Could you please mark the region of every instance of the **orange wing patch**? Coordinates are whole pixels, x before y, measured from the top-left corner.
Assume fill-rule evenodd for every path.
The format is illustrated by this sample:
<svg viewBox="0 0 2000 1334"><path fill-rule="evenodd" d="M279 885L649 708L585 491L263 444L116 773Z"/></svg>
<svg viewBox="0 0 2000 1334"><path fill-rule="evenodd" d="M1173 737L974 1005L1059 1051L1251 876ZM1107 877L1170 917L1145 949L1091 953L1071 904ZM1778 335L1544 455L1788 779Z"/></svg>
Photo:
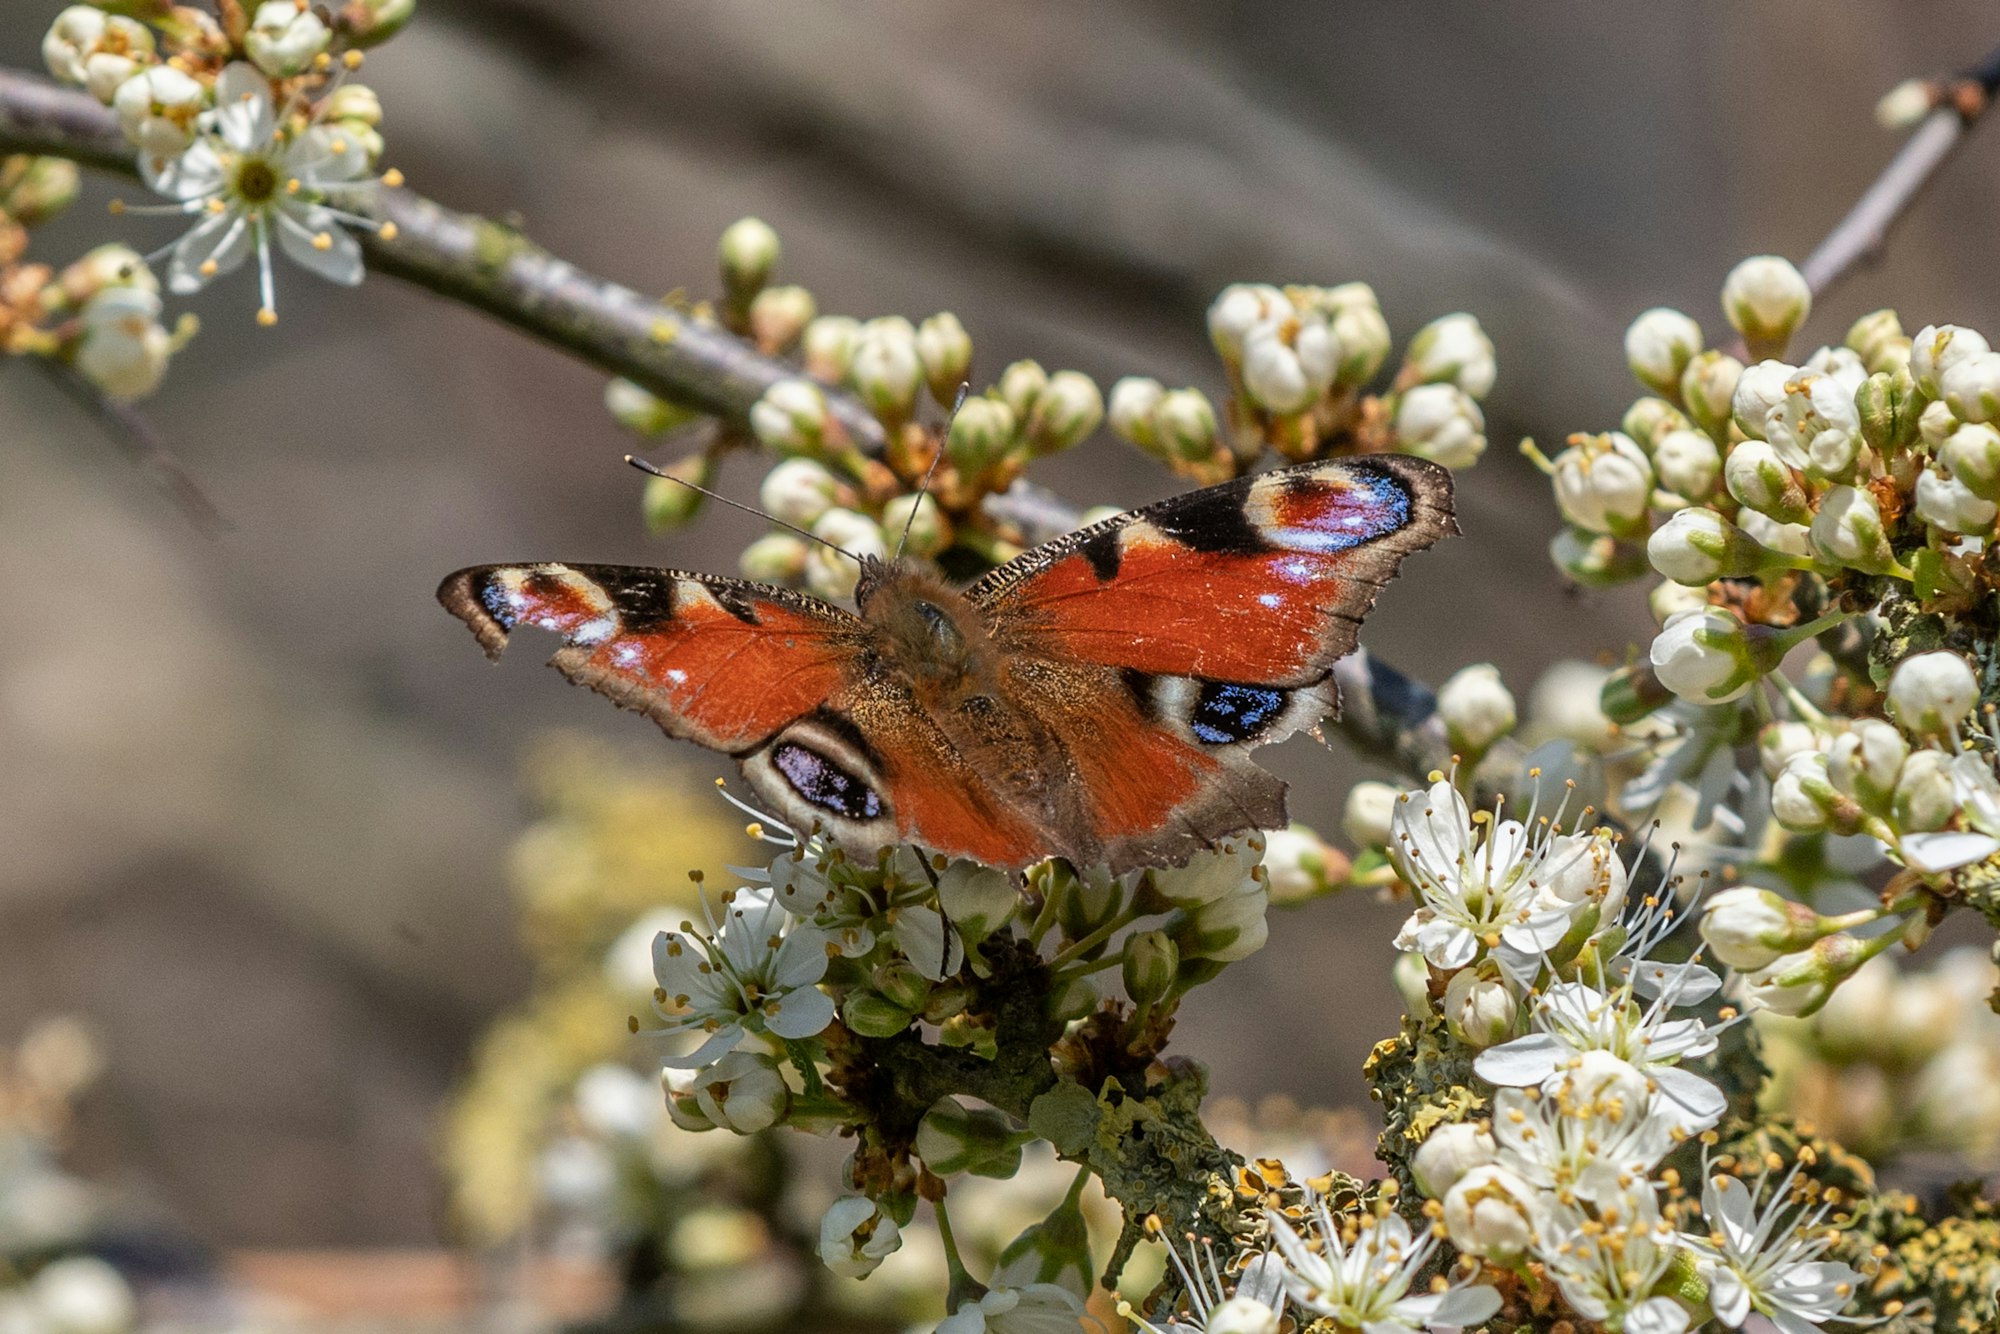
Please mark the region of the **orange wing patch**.
<svg viewBox="0 0 2000 1334"><path fill-rule="evenodd" d="M756 746L794 720L816 709L842 685L854 647L855 617L799 595L725 579L632 567L542 564L476 567L453 574L439 587L439 601L468 624L491 656L497 656L514 628L525 625L552 631L564 640L552 661L566 676L652 718L670 734L735 754Z"/></svg>

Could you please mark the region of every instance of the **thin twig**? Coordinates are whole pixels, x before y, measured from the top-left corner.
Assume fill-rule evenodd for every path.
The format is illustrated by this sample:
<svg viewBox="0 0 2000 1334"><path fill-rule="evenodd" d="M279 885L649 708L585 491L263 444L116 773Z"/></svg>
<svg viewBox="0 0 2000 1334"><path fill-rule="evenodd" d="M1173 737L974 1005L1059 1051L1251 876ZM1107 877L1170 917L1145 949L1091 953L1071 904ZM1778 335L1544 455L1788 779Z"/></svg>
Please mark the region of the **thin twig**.
<svg viewBox="0 0 2000 1334"><path fill-rule="evenodd" d="M1957 79L1940 84L1938 106L1922 121L1864 194L1799 267L1815 297L1824 295L1860 264L1879 258L1890 231L1990 106L2000 86L2000 48L1996 48L1977 66Z"/></svg>
<svg viewBox="0 0 2000 1334"><path fill-rule="evenodd" d="M147 417L129 404L111 398L70 366L40 355L24 358L74 401L91 412L102 424L108 437L144 475L166 493L200 535L214 541L234 528L202 490Z"/></svg>

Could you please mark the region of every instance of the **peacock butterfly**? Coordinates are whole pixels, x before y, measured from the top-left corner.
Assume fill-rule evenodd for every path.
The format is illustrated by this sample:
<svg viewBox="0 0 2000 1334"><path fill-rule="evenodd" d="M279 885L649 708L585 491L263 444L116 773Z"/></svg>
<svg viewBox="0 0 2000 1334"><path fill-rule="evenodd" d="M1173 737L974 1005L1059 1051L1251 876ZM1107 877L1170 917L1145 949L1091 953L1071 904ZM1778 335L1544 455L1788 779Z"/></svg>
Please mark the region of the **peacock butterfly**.
<svg viewBox="0 0 2000 1334"><path fill-rule="evenodd" d="M1361 619L1405 556L1455 531L1449 473L1426 460L1390 455L1298 464L1198 490L1085 527L1020 555L959 591L918 559L863 560L854 614L793 590L682 571L586 564L487 565L458 571L440 585L439 602L467 623L491 658L524 623L562 636L552 666L679 736L733 756L756 791L798 830L818 826L842 846L864 854L900 841L1017 870L1053 854L1118 871L1179 862L1230 834L1285 823L1284 783L1250 761L1248 751L1320 722L1338 707L1330 665L1353 648Z"/></svg>

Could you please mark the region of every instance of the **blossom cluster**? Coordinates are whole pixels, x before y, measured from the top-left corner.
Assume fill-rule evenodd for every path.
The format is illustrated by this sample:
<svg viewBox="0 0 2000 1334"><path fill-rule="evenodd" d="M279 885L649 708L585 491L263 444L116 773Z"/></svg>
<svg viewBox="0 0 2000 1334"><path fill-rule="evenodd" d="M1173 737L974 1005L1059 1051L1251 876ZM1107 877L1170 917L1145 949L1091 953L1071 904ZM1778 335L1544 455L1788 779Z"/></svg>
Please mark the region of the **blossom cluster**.
<svg viewBox="0 0 2000 1334"><path fill-rule="evenodd" d="M309 271L344 286L359 283L364 269L355 230L393 234L393 226L370 217L368 190L397 173L380 173L382 107L374 91L346 76L362 64L363 49L393 35L410 18L414 0L357 0L331 15L300 0L265 0L251 9L225 4L216 15L188 6L142 10L143 17L94 4L74 4L58 13L43 41L44 62L55 77L83 88L116 113L145 185L170 202L155 206L113 205L117 213L162 213L196 219L191 229L159 252L167 258L166 288L188 295L257 257L261 323L276 322L274 249ZM118 397L132 397L157 383L167 358L158 338L126 334L123 363L113 374L79 354L78 367ZM157 286L145 290L156 317ZM135 310L150 303L128 297Z"/></svg>

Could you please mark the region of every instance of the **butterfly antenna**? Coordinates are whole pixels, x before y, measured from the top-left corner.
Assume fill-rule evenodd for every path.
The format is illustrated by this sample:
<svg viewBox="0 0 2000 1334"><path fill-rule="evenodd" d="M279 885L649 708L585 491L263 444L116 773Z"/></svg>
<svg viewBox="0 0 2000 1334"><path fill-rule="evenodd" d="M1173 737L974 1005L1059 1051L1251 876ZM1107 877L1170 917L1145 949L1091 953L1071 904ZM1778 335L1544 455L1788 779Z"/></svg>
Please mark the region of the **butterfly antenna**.
<svg viewBox="0 0 2000 1334"><path fill-rule="evenodd" d="M755 507L736 501L691 481L674 475L635 455L625 454L624 461L638 470L651 476L675 482L722 504L756 516L849 558L865 568L866 562L862 557L805 529L769 514Z"/></svg>
<svg viewBox="0 0 2000 1334"><path fill-rule="evenodd" d="M951 427L966 400L969 390L969 381L962 381L940 437L939 447L923 478L898 542L896 553L897 558L901 557L922 499L928 494L931 482L944 454L944 442L948 439Z"/></svg>

